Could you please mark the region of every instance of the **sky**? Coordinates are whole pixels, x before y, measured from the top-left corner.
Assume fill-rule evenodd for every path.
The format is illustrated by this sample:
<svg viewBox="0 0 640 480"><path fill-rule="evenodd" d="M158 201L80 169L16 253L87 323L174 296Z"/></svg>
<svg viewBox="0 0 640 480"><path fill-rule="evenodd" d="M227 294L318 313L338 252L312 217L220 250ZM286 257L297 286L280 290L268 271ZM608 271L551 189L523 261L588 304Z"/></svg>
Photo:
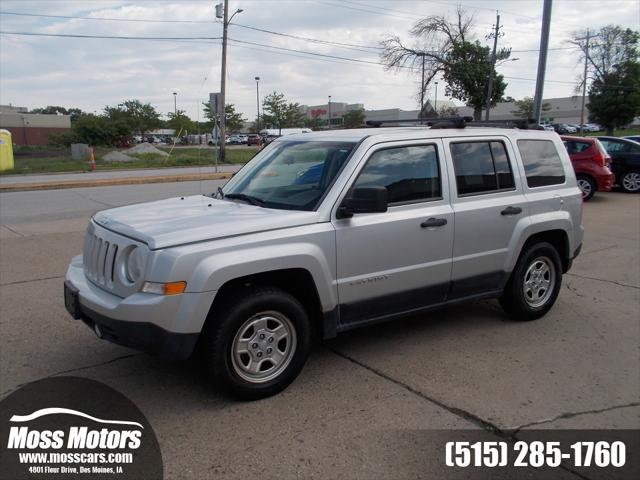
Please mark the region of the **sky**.
<svg viewBox="0 0 640 480"><path fill-rule="evenodd" d="M251 121L256 117L256 76L260 76L260 98L273 91L282 92L289 101L310 105L326 104L330 94L333 102L360 103L367 109L400 108L406 110L418 109L416 95L419 79L417 73L386 71L379 63L379 40L396 34L411 46L414 42L408 32L419 19L432 15L454 16L457 4L474 17L473 37L486 45L493 41L486 39L499 12L504 35L499 39L499 47L512 47L512 59L497 68L508 84L505 94L518 99L534 94L542 13L542 0L437 0L230 0L230 13L242 8L230 24L227 69L227 103L231 103ZM58 34L147 37L187 37L193 40L146 40L69 38L0 34L0 103L31 108L58 105L100 113L105 106L136 98L154 105L164 116L174 109L174 91L178 108L196 120L204 118L199 104L208 99L209 92L220 92L222 23L215 21L215 0L0 0L0 31ZM640 30L640 0L554 0L544 98L575 95L582 66L579 53L568 42L578 32L613 24ZM256 31L247 26L284 34L349 45L334 45ZM11 15L6 12L73 17L88 17L117 20L94 20ZM443 82L439 79L438 100L445 100ZM433 98L436 92L432 88L427 97Z"/></svg>

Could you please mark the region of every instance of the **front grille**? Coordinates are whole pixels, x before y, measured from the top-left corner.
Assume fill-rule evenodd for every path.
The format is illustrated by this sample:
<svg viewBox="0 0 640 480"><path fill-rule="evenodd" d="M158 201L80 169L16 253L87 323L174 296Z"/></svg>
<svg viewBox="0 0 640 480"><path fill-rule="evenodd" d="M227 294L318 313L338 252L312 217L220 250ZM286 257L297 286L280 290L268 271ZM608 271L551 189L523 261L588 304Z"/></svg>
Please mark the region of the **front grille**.
<svg viewBox="0 0 640 480"><path fill-rule="evenodd" d="M115 279L115 272L116 260L119 248L116 243L111 243L107 240L99 236L94 232L87 232L83 253L85 274L89 279L98 284L112 289Z"/></svg>

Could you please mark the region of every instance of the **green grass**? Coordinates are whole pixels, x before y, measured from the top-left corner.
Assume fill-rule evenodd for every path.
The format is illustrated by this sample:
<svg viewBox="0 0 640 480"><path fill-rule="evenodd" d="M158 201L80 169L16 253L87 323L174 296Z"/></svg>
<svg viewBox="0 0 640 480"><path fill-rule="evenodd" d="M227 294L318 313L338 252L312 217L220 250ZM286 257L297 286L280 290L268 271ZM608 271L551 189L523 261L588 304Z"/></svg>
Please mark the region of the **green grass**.
<svg viewBox="0 0 640 480"><path fill-rule="evenodd" d="M102 160L102 156L114 149L102 148L95 148L96 169L100 171L123 169L157 168L213 165L215 161L214 154L214 149L208 148L187 147L174 149L169 158L154 154L129 155L136 159L129 162L109 162ZM27 149L19 149L14 156L14 169L10 171L2 171L0 175L72 172L82 172L89 171L90 167L88 161L73 160L68 150L48 147L31 147ZM233 148L227 150L225 163L238 164L244 164L254 156L257 150L253 148ZM171 148L160 148L168 153ZM27 155L19 155L25 151Z"/></svg>
<svg viewBox="0 0 640 480"><path fill-rule="evenodd" d="M618 129L614 130L614 137L621 137L635 135L640 135L640 127L633 127L635 128L622 129ZM586 133L585 136L594 137L608 135L603 130L602 132L598 132Z"/></svg>

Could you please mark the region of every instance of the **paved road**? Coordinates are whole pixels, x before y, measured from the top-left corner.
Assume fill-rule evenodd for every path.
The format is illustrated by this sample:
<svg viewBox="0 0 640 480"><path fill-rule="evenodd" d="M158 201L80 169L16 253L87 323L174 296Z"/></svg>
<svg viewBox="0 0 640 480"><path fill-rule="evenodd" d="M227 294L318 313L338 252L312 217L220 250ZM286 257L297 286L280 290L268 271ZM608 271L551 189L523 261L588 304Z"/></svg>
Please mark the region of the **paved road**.
<svg viewBox="0 0 640 480"><path fill-rule="evenodd" d="M80 251L84 226L93 210L121 204L201 191L200 182L0 194L0 284L0 398L7 395L21 384L52 375L71 374L97 379L126 394L142 409L156 430L162 450L167 478L443 478L450 474L432 454L420 433L432 429L522 429L522 434L533 428L640 428L639 327L638 314L640 303L640 197L615 193L598 195L584 207L586 236L583 252L565 279L559 301L549 315L537 322L517 323L507 320L495 301L481 301L418 317L348 333L332 341L317 344L303 373L289 389L273 398L251 403L235 403L220 395L191 365L173 363L104 342L66 314L61 298L62 278L69 259ZM564 469L543 478L579 478ZM213 191L214 182L204 182L203 191Z"/></svg>
<svg viewBox="0 0 640 480"><path fill-rule="evenodd" d="M54 183L62 181L102 180L109 179L121 179L135 177L152 177L174 175L199 174L222 172L235 172L243 165L221 165L217 167L211 166L147 169L133 169L110 171L99 171L80 173L64 173L33 175L6 175L0 176L0 185L9 185L19 183Z"/></svg>

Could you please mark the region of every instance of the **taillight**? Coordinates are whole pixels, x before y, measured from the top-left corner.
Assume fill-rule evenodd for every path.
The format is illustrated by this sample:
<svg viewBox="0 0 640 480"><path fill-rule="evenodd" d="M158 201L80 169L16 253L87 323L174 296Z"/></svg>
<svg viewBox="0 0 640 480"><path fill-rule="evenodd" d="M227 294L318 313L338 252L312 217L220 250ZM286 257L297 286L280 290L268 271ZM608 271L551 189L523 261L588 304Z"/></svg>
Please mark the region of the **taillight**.
<svg viewBox="0 0 640 480"><path fill-rule="evenodd" d="M601 143L596 138L595 143L597 151L598 152L594 158L595 161L599 163L603 167L611 163L611 158Z"/></svg>

